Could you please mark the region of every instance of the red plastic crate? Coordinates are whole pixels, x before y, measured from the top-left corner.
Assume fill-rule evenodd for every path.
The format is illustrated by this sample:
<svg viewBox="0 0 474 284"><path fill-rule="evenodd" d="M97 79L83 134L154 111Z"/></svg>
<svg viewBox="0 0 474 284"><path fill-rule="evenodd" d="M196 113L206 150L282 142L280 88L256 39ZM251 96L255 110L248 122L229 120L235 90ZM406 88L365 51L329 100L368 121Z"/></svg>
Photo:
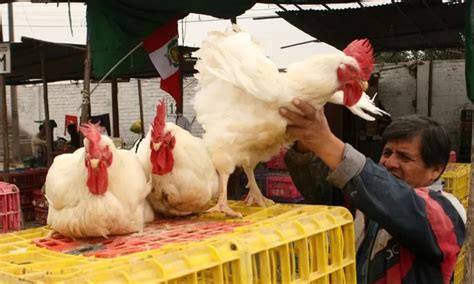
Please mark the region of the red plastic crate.
<svg viewBox="0 0 474 284"><path fill-rule="evenodd" d="M39 207L34 207L34 219L36 223L42 225L46 225L47 221L48 209Z"/></svg>
<svg viewBox="0 0 474 284"><path fill-rule="evenodd" d="M33 190L35 189L20 189L20 204L23 208L23 206L28 206L33 204Z"/></svg>
<svg viewBox="0 0 474 284"><path fill-rule="evenodd" d="M280 153L272 158L267 162L267 168L269 169L280 170L284 170L286 169L286 165L284 161L284 158L287 152L287 149L283 148L285 149L280 150Z"/></svg>
<svg viewBox="0 0 474 284"><path fill-rule="evenodd" d="M28 206L22 206L22 210L23 218L24 221L31 221L35 220L35 213L33 204Z"/></svg>
<svg viewBox="0 0 474 284"><path fill-rule="evenodd" d="M7 232L13 230L21 230L20 205L19 189L13 184L6 183L0 182L0 231Z"/></svg>
<svg viewBox="0 0 474 284"><path fill-rule="evenodd" d="M297 189L289 175L267 175L266 184L267 197L274 199L278 201L283 201L294 202L302 200L302 197L300 193Z"/></svg>
<svg viewBox="0 0 474 284"><path fill-rule="evenodd" d="M101 258L111 258L146 250L155 249L167 244L180 243L203 240L213 236L233 231L237 227L249 224L251 222L233 222L211 221L181 220L177 219L163 219L146 225L144 232L121 236L111 236L107 239L101 238L83 238L75 240L59 235L33 240L36 245L55 251L70 254L81 254L87 256L93 256Z"/></svg>
<svg viewBox="0 0 474 284"><path fill-rule="evenodd" d="M48 169L46 168L38 168L36 169L31 169L15 171L10 172L9 177L9 182L16 185L18 188L23 189L40 188L44 185ZM3 177L0 175L0 181L3 181Z"/></svg>
<svg viewBox="0 0 474 284"><path fill-rule="evenodd" d="M48 208L48 205L47 200L42 189L34 189L32 195L33 195L33 199L32 203L35 207Z"/></svg>

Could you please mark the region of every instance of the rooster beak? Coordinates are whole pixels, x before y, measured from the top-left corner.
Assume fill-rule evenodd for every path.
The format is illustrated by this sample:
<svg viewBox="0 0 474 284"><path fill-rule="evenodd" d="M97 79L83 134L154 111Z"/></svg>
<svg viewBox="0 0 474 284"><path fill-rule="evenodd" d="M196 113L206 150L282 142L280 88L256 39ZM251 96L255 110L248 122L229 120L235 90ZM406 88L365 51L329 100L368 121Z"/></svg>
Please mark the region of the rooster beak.
<svg viewBox="0 0 474 284"><path fill-rule="evenodd" d="M96 169L98 167L99 163L99 159L92 159L90 160L90 164L92 168L92 169Z"/></svg>
<svg viewBox="0 0 474 284"><path fill-rule="evenodd" d="M361 85L363 91L365 92L368 88L368 82L366 81L360 81L360 85Z"/></svg>
<svg viewBox="0 0 474 284"><path fill-rule="evenodd" d="M157 142L159 143L153 143L153 147L154 151L158 151L160 149L162 142Z"/></svg>

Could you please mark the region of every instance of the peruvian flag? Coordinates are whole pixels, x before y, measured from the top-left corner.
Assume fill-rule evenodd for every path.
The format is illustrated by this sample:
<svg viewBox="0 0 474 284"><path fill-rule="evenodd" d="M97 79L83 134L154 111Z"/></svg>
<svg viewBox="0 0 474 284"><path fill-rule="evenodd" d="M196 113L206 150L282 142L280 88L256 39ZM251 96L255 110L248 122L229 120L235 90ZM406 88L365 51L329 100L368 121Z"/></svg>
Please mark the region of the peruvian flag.
<svg viewBox="0 0 474 284"><path fill-rule="evenodd" d="M170 94L175 100L177 105L181 105L181 86L179 69L178 44L178 24L176 18L158 29L146 38L143 41L144 48L148 53L151 60L161 77L160 88Z"/></svg>

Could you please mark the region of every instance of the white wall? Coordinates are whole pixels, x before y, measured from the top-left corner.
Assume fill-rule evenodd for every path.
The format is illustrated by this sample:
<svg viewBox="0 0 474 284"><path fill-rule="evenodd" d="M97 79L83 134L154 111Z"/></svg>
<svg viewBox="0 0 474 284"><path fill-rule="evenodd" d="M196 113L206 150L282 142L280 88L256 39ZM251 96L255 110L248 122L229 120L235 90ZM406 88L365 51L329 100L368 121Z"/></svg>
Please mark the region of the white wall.
<svg viewBox="0 0 474 284"><path fill-rule="evenodd" d="M66 114L80 116L81 112L80 108L82 99L82 84L63 82L48 85L50 119L54 119L58 125L54 133L54 137L60 136L70 138L64 135L64 122ZM38 124L33 121L44 119L44 109L42 85L32 85L30 86L19 86L17 90L18 94L18 108L20 124L20 131L24 135L23 144L29 144L29 137L38 131ZM126 83L118 83L118 92L120 136L124 138L126 145L130 146L139 136L133 133L129 129L132 123L140 118L139 113L138 84L136 79ZM146 131L155 114L156 105L161 98L166 98L168 109L168 120L172 122L175 118L175 114L171 113L171 109L175 109L174 99L159 88L159 79L142 80L142 94L145 126ZM91 115L109 113L111 120L112 118L111 84L101 84L94 92L91 97ZM193 95L196 82L195 78L185 79L184 85L185 89L184 96L184 116L191 121L195 115L190 102ZM202 128L194 121L192 132L199 136L202 132ZM7 88L7 105L10 113L10 99L9 88ZM91 89L96 85L92 84Z"/></svg>
<svg viewBox="0 0 474 284"><path fill-rule="evenodd" d="M393 64L379 65L377 69L381 70L379 82L379 97L383 105L395 118L401 115L419 113L417 114L428 115L429 62L422 62L417 67L403 64ZM436 120L444 125L450 134L453 148L458 151L459 145L461 121L461 109L472 109L474 105L467 99L466 92L464 66L464 60L434 60L432 68L432 92L431 115Z"/></svg>

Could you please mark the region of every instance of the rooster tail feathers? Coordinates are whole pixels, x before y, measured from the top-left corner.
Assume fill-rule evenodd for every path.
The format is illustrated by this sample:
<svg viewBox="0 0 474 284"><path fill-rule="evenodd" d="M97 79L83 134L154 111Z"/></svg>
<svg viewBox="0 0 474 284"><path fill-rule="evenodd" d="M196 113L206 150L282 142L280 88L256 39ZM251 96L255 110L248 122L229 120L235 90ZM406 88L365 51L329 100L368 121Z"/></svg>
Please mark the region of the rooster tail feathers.
<svg viewBox="0 0 474 284"><path fill-rule="evenodd" d="M152 124L152 140L155 141L162 133L165 127L166 123L166 103L164 99L161 99L156 108L156 114L154 118L154 120Z"/></svg>
<svg viewBox="0 0 474 284"><path fill-rule="evenodd" d="M361 39L363 40L356 39L349 44L343 51L346 55L354 58L358 63L362 72L363 77L364 81L369 79L373 69L374 62L373 53L373 49L368 39Z"/></svg>

